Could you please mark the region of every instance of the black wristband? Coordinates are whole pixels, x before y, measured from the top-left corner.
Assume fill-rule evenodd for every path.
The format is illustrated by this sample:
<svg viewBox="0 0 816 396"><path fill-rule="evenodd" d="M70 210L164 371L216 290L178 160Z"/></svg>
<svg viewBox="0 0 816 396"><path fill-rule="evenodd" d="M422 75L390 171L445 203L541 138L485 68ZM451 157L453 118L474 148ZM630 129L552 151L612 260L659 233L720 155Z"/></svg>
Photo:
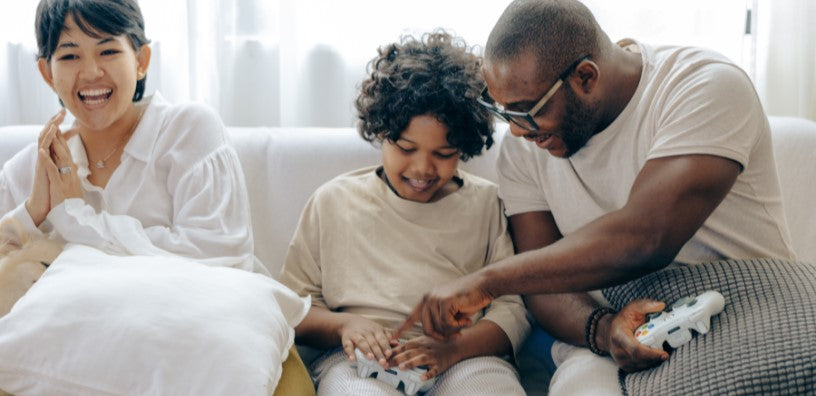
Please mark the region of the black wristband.
<svg viewBox="0 0 816 396"><path fill-rule="evenodd" d="M609 356L609 353L601 350L596 346L595 339L597 331L597 327L599 320L605 315L618 313L614 309L602 306L600 307L596 307L591 313L587 319L585 329L585 337L586 343L590 351L599 356Z"/></svg>

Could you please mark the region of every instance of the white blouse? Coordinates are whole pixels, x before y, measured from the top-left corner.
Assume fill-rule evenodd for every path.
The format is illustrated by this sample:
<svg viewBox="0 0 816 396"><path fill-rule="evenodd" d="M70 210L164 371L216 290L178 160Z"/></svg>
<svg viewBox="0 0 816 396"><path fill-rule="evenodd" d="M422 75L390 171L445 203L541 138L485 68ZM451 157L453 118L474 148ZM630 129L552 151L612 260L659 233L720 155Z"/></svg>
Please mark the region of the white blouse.
<svg viewBox="0 0 816 396"><path fill-rule="evenodd" d="M0 171L0 212L4 217L16 217L30 232L47 233L53 231L67 242L89 245L113 254L128 255L160 255L173 254L194 258L203 263L266 272L263 266L254 256L248 196L238 156L229 144L224 127L216 114L207 107L193 104L171 105L157 93L137 105L146 107L143 117L123 151L121 161L104 189L91 184L87 179L90 172L86 153L79 134L70 139L68 144L84 189L84 197L68 199L53 209L37 229L24 205L32 190L37 153L36 143L31 144L7 162Z"/></svg>

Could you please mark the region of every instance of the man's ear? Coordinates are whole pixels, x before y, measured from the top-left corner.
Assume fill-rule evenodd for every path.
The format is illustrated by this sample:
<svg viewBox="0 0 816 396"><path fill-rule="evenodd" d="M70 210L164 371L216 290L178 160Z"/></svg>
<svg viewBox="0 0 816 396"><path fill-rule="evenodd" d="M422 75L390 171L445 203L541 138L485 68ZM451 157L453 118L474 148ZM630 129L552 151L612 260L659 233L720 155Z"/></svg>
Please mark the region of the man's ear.
<svg viewBox="0 0 816 396"><path fill-rule="evenodd" d="M4 220L0 224L0 256L5 255L12 251L19 250L28 240L28 236L19 222L15 219L9 219Z"/></svg>
<svg viewBox="0 0 816 396"><path fill-rule="evenodd" d="M39 71L44 81L56 92L54 87L53 76L50 66L50 64L47 60L43 58L39 58L37 63Z"/></svg>
<svg viewBox="0 0 816 396"><path fill-rule="evenodd" d="M142 45L136 55L137 65L137 80L140 80L144 78L148 69L150 63L151 57L151 49L147 44Z"/></svg>
<svg viewBox="0 0 816 396"><path fill-rule="evenodd" d="M598 65L590 59L586 59L577 66L574 72L569 79L571 84L573 84L573 89L588 94L593 90L598 82L600 71Z"/></svg>

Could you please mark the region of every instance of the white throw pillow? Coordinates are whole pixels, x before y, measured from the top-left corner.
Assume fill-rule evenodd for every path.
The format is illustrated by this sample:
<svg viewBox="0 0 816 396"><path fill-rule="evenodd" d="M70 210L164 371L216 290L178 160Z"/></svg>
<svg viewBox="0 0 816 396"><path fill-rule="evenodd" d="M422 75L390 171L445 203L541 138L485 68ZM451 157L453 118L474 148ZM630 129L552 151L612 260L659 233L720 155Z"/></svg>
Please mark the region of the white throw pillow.
<svg viewBox="0 0 816 396"><path fill-rule="evenodd" d="M160 395L268 395L281 376L281 365L293 343L293 329L309 310L309 302L271 278L232 268L210 267L179 257L112 256L87 246L69 245L42 277L0 322L0 389L19 395L47 395L143 394Z"/></svg>

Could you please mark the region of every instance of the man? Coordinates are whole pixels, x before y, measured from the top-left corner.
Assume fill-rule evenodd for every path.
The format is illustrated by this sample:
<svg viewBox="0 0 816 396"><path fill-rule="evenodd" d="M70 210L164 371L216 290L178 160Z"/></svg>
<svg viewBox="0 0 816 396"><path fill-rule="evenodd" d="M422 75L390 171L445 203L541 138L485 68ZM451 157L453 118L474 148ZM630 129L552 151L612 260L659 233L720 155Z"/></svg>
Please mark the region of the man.
<svg viewBox="0 0 816 396"><path fill-rule="evenodd" d="M616 365L630 372L651 367L668 358L668 353L641 345L633 336L635 328L644 322L645 314L665 307L657 301L633 301L619 313L602 307L603 298L586 292L624 283L670 265L693 264L727 258L772 257L793 259L772 152L769 124L747 75L720 54L698 48L654 46L632 41L612 43L586 7L576 0L518 0L509 5L487 39L483 69L487 86L480 100L508 123L513 136L503 140L498 163L500 194L505 203L517 255L427 293L405 325L421 321L427 334L445 339L469 323L468 316L502 294L523 294L539 325L563 342L593 350L597 355L611 354L612 360L595 356L582 348L567 348L566 358L583 359L591 364L577 364L598 375L580 379L589 387L604 381L616 383ZM557 371L552 386L560 386Z"/></svg>

